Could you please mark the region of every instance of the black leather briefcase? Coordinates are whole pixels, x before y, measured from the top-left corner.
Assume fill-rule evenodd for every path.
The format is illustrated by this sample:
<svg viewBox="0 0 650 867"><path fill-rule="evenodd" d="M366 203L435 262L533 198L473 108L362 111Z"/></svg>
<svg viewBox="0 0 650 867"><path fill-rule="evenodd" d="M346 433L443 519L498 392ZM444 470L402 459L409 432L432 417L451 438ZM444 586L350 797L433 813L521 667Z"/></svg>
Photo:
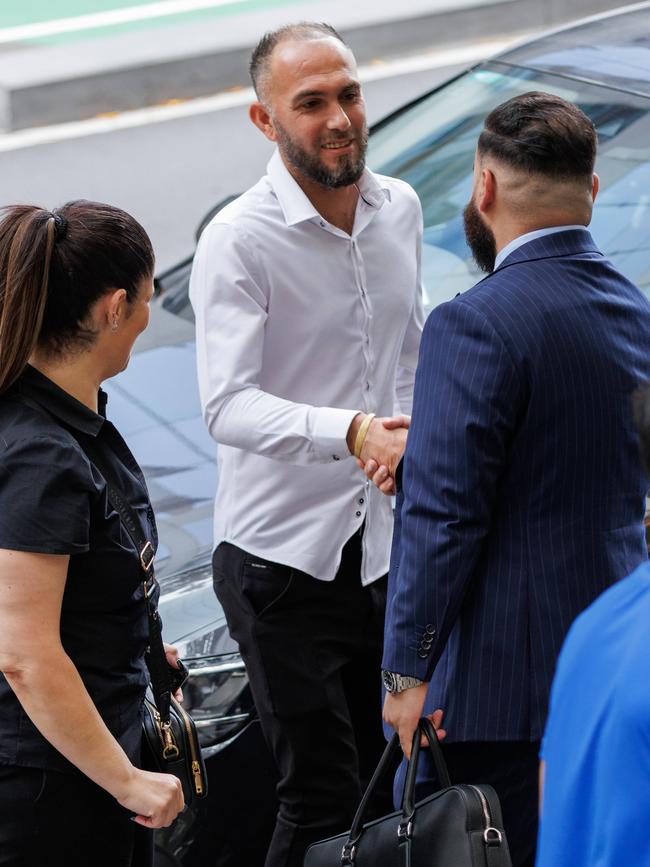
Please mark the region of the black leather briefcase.
<svg viewBox="0 0 650 867"><path fill-rule="evenodd" d="M349 832L313 844L306 853L303 867L512 867L503 825L500 805L495 791L488 785L451 784L437 736L429 720L422 719L414 738L412 754L407 770L402 809L382 818L363 824L368 804L380 778L392 767L399 750L399 741L396 734L387 747L364 795ZM420 732L426 736L442 789L414 804L417 763L420 751Z"/></svg>

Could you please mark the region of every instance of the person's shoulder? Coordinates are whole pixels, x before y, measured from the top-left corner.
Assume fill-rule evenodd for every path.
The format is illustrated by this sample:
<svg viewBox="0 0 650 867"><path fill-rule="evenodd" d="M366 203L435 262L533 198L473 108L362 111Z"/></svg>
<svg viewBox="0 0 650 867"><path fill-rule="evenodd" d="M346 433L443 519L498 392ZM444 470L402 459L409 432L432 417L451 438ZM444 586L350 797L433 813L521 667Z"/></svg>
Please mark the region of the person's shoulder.
<svg viewBox="0 0 650 867"><path fill-rule="evenodd" d="M631 612L636 612L644 628L650 615L650 563L645 561L627 576L616 582L597 597L574 621L566 637L564 653L574 651L589 644L593 641L600 642L605 630L612 631L618 624L629 633L630 627L628 616Z"/></svg>
<svg viewBox="0 0 650 867"><path fill-rule="evenodd" d="M72 469L92 482L89 460L72 434L45 413L15 398L0 398L0 463L7 469L17 470L21 466L29 467L44 474L53 474Z"/></svg>
<svg viewBox="0 0 650 867"><path fill-rule="evenodd" d="M215 214L203 230L201 237L209 238L219 235L231 236L235 237L253 232L262 221L277 217L280 208L277 198L273 192L268 176L264 176L252 187L228 203Z"/></svg>

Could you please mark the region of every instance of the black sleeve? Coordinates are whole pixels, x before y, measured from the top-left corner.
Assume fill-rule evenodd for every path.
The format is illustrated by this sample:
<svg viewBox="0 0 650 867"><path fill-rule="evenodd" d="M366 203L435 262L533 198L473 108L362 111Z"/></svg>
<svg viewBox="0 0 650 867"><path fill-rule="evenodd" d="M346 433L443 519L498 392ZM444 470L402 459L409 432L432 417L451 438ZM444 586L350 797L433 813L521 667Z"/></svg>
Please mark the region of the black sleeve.
<svg viewBox="0 0 650 867"><path fill-rule="evenodd" d="M95 490L88 461L71 442L46 436L40 436L8 443L0 441L0 548L41 553L66 554L82 553L88 550L91 498Z"/></svg>

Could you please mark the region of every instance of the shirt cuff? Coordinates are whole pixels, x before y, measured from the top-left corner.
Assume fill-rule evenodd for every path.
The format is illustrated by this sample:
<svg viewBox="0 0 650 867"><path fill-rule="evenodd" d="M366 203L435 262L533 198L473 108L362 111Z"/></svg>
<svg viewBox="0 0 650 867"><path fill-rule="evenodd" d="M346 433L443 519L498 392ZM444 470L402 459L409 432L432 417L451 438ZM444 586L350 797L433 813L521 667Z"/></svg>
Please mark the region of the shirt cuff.
<svg viewBox="0 0 650 867"><path fill-rule="evenodd" d="M347 434L353 419L362 410L349 410L326 407L315 407L310 411L312 432L312 440L315 453L318 459L324 462L337 461L351 457L346 440Z"/></svg>

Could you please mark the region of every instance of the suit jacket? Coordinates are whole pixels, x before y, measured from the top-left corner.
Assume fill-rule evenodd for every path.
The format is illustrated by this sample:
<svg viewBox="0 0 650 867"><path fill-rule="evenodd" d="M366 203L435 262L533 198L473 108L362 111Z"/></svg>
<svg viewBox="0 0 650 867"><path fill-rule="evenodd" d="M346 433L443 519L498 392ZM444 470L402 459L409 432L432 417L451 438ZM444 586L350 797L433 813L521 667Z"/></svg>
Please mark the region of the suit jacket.
<svg viewBox="0 0 650 867"><path fill-rule="evenodd" d="M430 681L427 709L444 708L449 741L535 740L542 735L555 661L571 621L607 587L629 573L647 556L642 523L647 482L642 472L630 398L639 383L650 378L650 303L600 254L587 230L568 230L529 241L510 254L500 268L463 295L433 310L426 324L420 350L411 427L403 463L392 552L383 668Z"/></svg>

